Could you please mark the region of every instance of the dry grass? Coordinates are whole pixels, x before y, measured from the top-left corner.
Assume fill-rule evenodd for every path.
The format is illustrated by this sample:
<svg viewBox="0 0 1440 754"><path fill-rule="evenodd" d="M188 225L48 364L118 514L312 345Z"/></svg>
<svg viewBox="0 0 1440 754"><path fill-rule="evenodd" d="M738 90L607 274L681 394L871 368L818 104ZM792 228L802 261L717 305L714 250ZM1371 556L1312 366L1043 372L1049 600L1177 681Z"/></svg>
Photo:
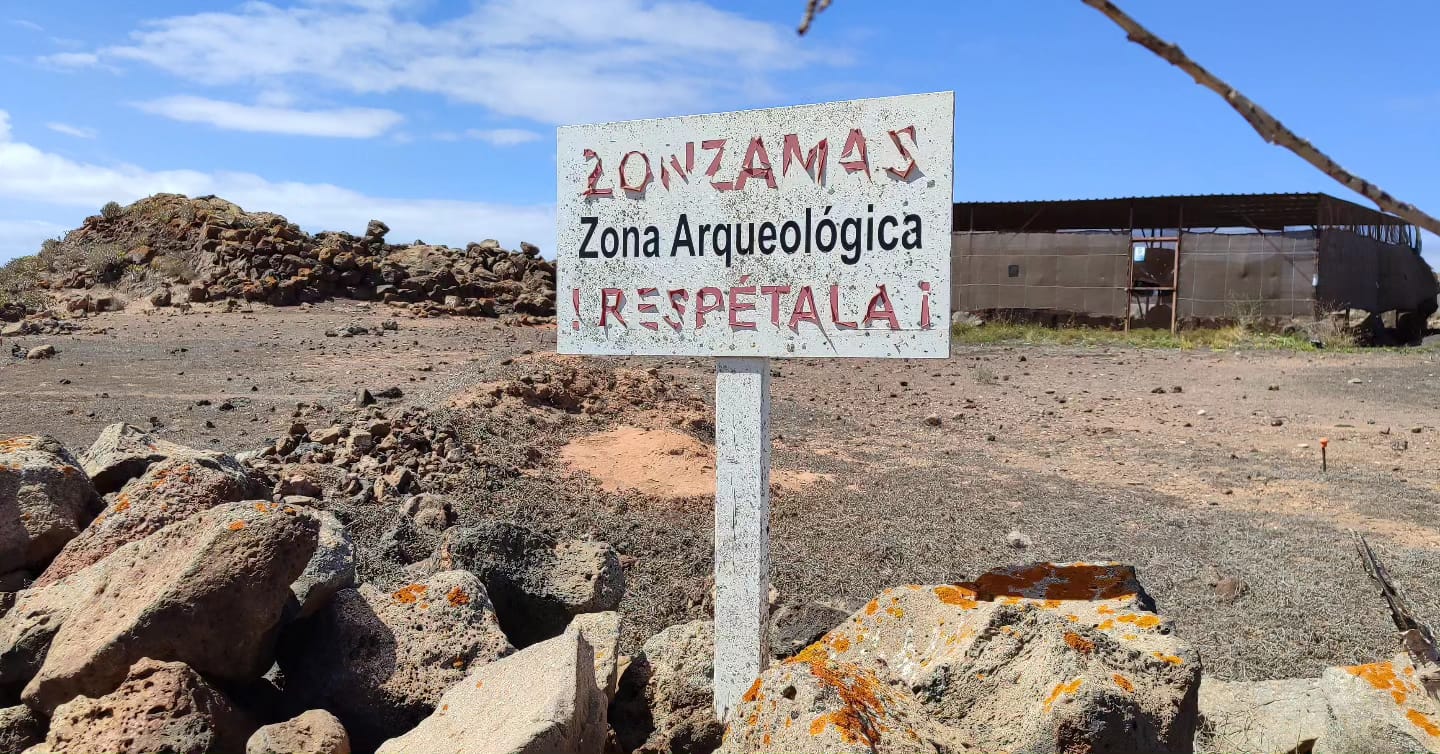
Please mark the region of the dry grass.
<svg viewBox="0 0 1440 754"><path fill-rule="evenodd" d="M1038 324L1002 322L979 325L956 324L952 328L954 343L975 345L1002 344L1077 346L1122 346L1185 350L1198 349L1221 350L1254 349L1303 351L1316 351L1308 333L1299 332L1292 334L1265 332L1238 324L1223 327L1185 330L1173 334L1166 330L1146 328L1133 329L1128 333L1118 330L1090 326L1050 327ZM1320 339L1325 348L1354 347L1353 339L1347 342L1335 332L1328 340Z"/></svg>

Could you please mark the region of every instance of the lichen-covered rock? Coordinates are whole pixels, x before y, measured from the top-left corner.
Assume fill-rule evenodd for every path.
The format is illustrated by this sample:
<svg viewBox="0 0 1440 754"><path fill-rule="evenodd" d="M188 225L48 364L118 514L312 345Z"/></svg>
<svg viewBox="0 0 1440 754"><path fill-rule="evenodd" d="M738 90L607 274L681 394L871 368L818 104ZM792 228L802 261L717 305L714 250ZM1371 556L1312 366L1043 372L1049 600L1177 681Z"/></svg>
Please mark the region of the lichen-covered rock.
<svg viewBox="0 0 1440 754"><path fill-rule="evenodd" d="M356 561L355 548L346 528L336 515L327 511L310 510L320 524L315 552L302 573L290 586L295 598L293 619L311 616L320 609L341 589L352 587L356 584Z"/></svg>
<svg viewBox="0 0 1440 754"><path fill-rule="evenodd" d="M0 708L0 752L7 754L16 754L43 741L46 733L46 726L29 708L23 705Z"/></svg>
<svg viewBox="0 0 1440 754"><path fill-rule="evenodd" d="M1319 688L1319 678L1239 682L1205 678L1201 684L1199 695L1200 722L1197 730L1196 749L1203 754L1233 754L1239 752L1270 754L1311 751L1324 732L1329 718L1329 706Z"/></svg>
<svg viewBox="0 0 1440 754"><path fill-rule="evenodd" d="M151 436L139 428L123 423L115 423L105 427L90 448L79 455L84 469L98 493L107 494L120 490L126 482L140 476L151 464L169 457L189 453L191 449Z"/></svg>
<svg viewBox="0 0 1440 754"><path fill-rule="evenodd" d="M152 754L159 751L174 754L209 754L241 751L254 725L228 698L183 663L141 659L130 669L122 684L112 692L96 699L82 695L55 709L43 750L55 754Z"/></svg>
<svg viewBox="0 0 1440 754"><path fill-rule="evenodd" d="M443 694L435 712L408 733L384 743L376 754L601 754L606 736L606 701L593 674L595 659L589 645L579 631L568 631L560 636L534 645L495 662L481 666Z"/></svg>
<svg viewBox="0 0 1440 754"><path fill-rule="evenodd" d="M1390 661L1355 666L1327 668L1320 678L1319 689L1329 707L1329 719L1313 750L1315 754L1348 754L1352 752L1371 754L1412 754L1416 752L1440 752L1440 704L1429 698L1415 677L1415 669L1409 657L1403 654Z"/></svg>
<svg viewBox="0 0 1440 754"><path fill-rule="evenodd" d="M1129 567L1101 564L1042 564L990 572L974 582L955 585L897 587L886 591L793 660L762 673L762 685L803 665L833 691L826 719L869 720L841 734L900 751L913 736L942 745L972 745L986 751L1191 751L1194 738L1200 668L1198 654L1170 633L1170 622L1143 608L1145 600ZM913 701L942 732L916 728L913 718L891 720L864 708L864 699L848 699L843 678L870 678L910 699L880 708L910 709ZM743 724L776 699L758 700L751 695L735 711L729 730L738 747L756 746L768 734L777 741L777 731ZM821 727L816 715L793 724Z"/></svg>
<svg viewBox="0 0 1440 754"><path fill-rule="evenodd" d="M324 710L310 710L284 722L264 726L255 731L245 746L245 754L350 754L350 743L345 728L335 716Z"/></svg>
<svg viewBox="0 0 1440 754"><path fill-rule="evenodd" d="M253 482L248 471L232 457L221 453L185 449L182 453L154 462L141 475L125 484L106 508L86 529L68 543L36 581L34 586L45 586L97 562L123 545L143 538L171 524L219 504L253 499L261 490Z"/></svg>
<svg viewBox="0 0 1440 754"><path fill-rule="evenodd" d="M49 437L22 436L0 440L0 573L26 568L38 569L46 564L64 545L78 534L98 511L98 500L94 490L78 462L59 442Z"/></svg>
<svg viewBox="0 0 1440 754"><path fill-rule="evenodd" d="M763 674L744 696L742 710L729 727L719 754L746 754L763 752L775 754L952 754L970 750L963 734L933 719L913 695L870 668L833 660L819 648L805 652Z"/></svg>
<svg viewBox="0 0 1440 754"><path fill-rule="evenodd" d="M710 621L695 621L667 628L649 639L622 675L616 698L611 710L611 724L623 749L641 754L708 754L719 745L725 728L715 719L713 707L713 674L714 628Z"/></svg>
<svg viewBox="0 0 1440 754"><path fill-rule="evenodd" d="M326 606L286 637L280 658L288 689L308 706L328 708L342 720L358 748L364 750L406 731L430 713L445 689L462 679L470 668L496 660L514 651L499 626L483 584L469 572L449 570L389 593L367 584L338 591Z"/></svg>
<svg viewBox="0 0 1440 754"><path fill-rule="evenodd" d="M476 574L484 582L507 634L519 647L560 634L575 614L615 610L624 594L624 572L616 552L606 543L575 540L557 541L541 533L511 523L493 523L482 526L452 528L446 532L428 567L431 572L460 568Z"/></svg>
<svg viewBox="0 0 1440 754"><path fill-rule="evenodd" d="M273 642L283 606L291 597L289 587L312 556L319 526L313 517L270 503L256 502L219 505L122 547L98 563L48 587L29 591L44 593L35 600L63 622L50 640L42 663L21 694L25 702L45 712L79 695L100 696L115 688L140 658L182 662L214 679L240 681L258 678L272 663ZM23 593L15 608L0 621L0 639L29 631L8 631L34 624L36 609L18 610L29 595ZM69 608L54 608L54 600L69 598ZM0 656L11 648L0 642Z"/></svg>

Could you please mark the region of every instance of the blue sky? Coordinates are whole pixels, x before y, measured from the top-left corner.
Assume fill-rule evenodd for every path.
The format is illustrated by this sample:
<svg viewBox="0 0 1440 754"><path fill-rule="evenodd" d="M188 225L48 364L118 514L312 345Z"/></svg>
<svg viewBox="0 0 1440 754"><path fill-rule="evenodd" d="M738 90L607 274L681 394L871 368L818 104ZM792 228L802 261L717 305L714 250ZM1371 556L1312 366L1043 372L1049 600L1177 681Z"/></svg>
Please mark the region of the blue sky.
<svg viewBox="0 0 1440 754"><path fill-rule="evenodd" d="M805 39L794 35L803 0L685 2L638 0L302 0L298 2L0 2L0 259L32 252L112 199L124 203L159 190L220 194L251 210L279 211L308 229L362 230L372 216L390 224L392 241L424 240L456 245L493 236L512 248L527 239L552 252L555 125L713 111L952 89L957 92L955 198L1004 200L1190 193L1315 190L1356 198L1288 152L1265 144L1221 100L1143 50L1080 0L837 0ZM1351 1L1125 0L1127 11L1235 85L1350 169L1434 214L1440 212L1440 72L1424 34L1440 26L1440 2L1395 0L1373 8ZM1440 241L1431 237L1426 256L1440 262Z"/></svg>

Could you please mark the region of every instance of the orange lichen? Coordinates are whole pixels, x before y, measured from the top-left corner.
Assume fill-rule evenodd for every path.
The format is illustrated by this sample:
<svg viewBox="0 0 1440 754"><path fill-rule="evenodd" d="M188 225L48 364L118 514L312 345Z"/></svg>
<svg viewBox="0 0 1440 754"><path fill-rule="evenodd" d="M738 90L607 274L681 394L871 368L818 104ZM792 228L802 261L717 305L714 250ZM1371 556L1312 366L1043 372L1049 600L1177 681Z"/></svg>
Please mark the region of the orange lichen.
<svg viewBox="0 0 1440 754"><path fill-rule="evenodd" d="M850 648L851 644L850 639L842 634L837 634L832 637L827 637L830 645L838 652L845 652Z"/></svg>
<svg viewBox="0 0 1440 754"><path fill-rule="evenodd" d="M1151 655L1167 663L1177 665L1183 664L1183 659L1177 656L1166 654L1159 651L1154 651Z"/></svg>
<svg viewBox="0 0 1440 754"><path fill-rule="evenodd" d="M406 604L416 603L428 589L427 585L415 584L411 584L400 589L393 593L392 597L397 603Z"/></svg>
<svg viewBox="0 0 1440 754"><path fill-rule="evenodd" d="M886 717L887 688L885 683L869 671L850 664L831 661L823 646L823 642L818 642L787 661L787 665L807 665L812 676L838 696L842 708L816 717L810 724L811 736L819 736L830 726L834 726L842 740L847 744L861 742L873 747L888 728L882 722Z"/></svg>
<svg viewBox="0 0 1440 754"><path fill-rule="evenodd" d="M742 701L746 703L752 703L756 701L760 698L761 679L757 678L742 696Z"/></svg>
<svg viewBox="0 0 1440 754"><path fill-rule="evenodd" d="M37 442L37 438L33 436L21 436L8 439L0 439L0 452L14 452L32 449Z"/></svg>
<svg viewBox="0 0 1440 754"><path fill-rule="evenodd" d="M1077 678L1071 681L1058 683L1044 702L1043 707L1044 711L1049 711L1054 702L1062 695L1075 693L1083 683L1083 678Z"/></svg>
<svg viewBox="0 0 1440 754"><path fill-rule="evenodd" d="M879 607L878 601L873 599L865 605L864 611L866 615L872 615L876 613Z"/></svg>
<svg viewBox="0 0 1440 754"><path fill-rule="evenodd" d="M1156 615L1145 615L1132 613L1128 613L1119 616L1115 619L1121 622L1132 624L1140 628L1148 629L1157 627L1162 620Z"/></svg>
<svg viewBox="0 0 1440 754"><path fill-rule="evenodd" d="M762 737L762 745L767 747L771 745L772 739L771 735L769 733L765 733Z"/></svg>
<svg viewBox="0 0 1440 754"><path fill-rule="evenodd" d="M1396 704L1403 704L1408 697L1407 685L1395 672L1393 664L1389 662L1381 662L1343 668L1349 673L1366 681L1378 690L1389 692Z"/></svg>
<svg viewBox="0 0 1440 754"><path fill-rule="evenodd" d="M1106 619L1097 625L1096 628L1100 630L1109 630L1114 628L1115 624L1113 619Z"/></svg>
<svg viewBox="0 0 1440 754"><path fill-rule="evenodd" d="M1113 673L1112 678L1116 684L1116 685L1127 692L1134 692L1134 686L1132 682L1124 676L1118 673Z"/></svg>
<svg viewBox="0 0 1440 754"><path fill-rule="evenodd" d="M1115 609L1109 605L1101 604L1096 607L1096 613L1103 615L1110 615L1115 613Z"/></svg>
<svg viewBox="0 0 1440 754"><path fill-rule="evenodd" d="M116 503L114 507L114 512L122 512L128 510L131 506L132 502L127 493L122 493L117 496Z"/></svg>
<svg viewBox="0 0 1440 754"><path fill-rule="evenodd" d="M1093 652L1095 648L1094 642L1079 635L1072 632L1065 632L1063 636L1064 641L1074 650L1083 654L1089 654Z"/></svg>
<svg viewBox="0 0 1440 754"><path fill-rule="evenodd" d="M904 613L902 609L895 607L890 607L885 611L893 617L897 619L903 617Z"/></svg>
<svg viewBox="0 0 1440 754"><path fill-rule="evenodd" d="M1121 638L1126 641L1133 641L1138 638L1136 634L1131 633L1123 634Z"/></svg>
<svg viewBox="0 0 1440 754"><path fill-rule="evenodd" d="M937 598L943 603L960 607L967 610L977 607L976 593L968 588L956 585L942 585L934 588L934 592Z"/></svg>
<svg viewBox="0 0 1440 754"><path fill-rule="evenodd" d="M1409 709L1406 713L1407 719L1416 726L1432 737L1440 737L1440 728L1429 716L1414 709Z"/></svg>
<svg viewBox="0 0 1440 754"><path fill-rule="evenodd" d="M1058 599L1045 599L1040 605L1045 609L1054 609L1060 607L1062 601Z"/></svg>
<svg viewBox="0 0 1440 754"><path fill-rule="evenodd" d="M227 528L231 531L238 531L246 527L246 522L242 520L238 520L229 524Z"/></svg>
<svg viewBox="0 0 1440 754"><path fill-rule="evenodd" d="M465 660L462 658L453 661L452 666L458 669L463 669L465 666Z"/></svg>
<svg viewBox="0 0 1440 754"><path fill-rule="evenodd" d="M462 606L470 604L470 597L461 587L455 586L447 593L446 598L450 605L455 606Z"/></svg>

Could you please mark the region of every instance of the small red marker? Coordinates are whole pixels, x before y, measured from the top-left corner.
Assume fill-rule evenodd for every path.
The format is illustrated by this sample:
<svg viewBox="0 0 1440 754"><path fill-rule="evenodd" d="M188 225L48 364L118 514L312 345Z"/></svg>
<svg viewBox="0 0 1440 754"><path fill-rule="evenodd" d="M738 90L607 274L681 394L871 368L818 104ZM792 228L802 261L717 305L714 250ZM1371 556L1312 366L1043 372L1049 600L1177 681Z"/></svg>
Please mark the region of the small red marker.
<svg viewBox="0 0 1440 754"><path fill-rule="evenodd" d="M1322 472L1327 471L1327 447L1329 442L1328 438L1323 437L1319 439L1322 458Z"/></svg>

